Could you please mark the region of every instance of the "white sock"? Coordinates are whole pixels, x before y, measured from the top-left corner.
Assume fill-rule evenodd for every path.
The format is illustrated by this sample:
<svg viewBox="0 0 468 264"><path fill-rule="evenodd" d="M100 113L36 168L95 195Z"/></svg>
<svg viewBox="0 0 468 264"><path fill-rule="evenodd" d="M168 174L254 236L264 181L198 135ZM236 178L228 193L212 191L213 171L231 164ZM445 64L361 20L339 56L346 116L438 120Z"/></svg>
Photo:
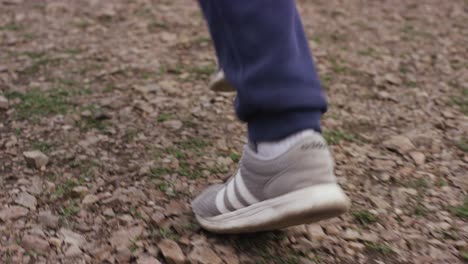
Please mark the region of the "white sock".
<svg viewBox="0 0 468 264"><path fill-rule="evenodd" d="M257 145L257 154L266 159L271 159L279 156L289 150L292 146L303 138L309 135L318 133L313 130L309 129L310 130L304 130L300 132L291 135L281 140L272 142L259 142Z"/></svg>

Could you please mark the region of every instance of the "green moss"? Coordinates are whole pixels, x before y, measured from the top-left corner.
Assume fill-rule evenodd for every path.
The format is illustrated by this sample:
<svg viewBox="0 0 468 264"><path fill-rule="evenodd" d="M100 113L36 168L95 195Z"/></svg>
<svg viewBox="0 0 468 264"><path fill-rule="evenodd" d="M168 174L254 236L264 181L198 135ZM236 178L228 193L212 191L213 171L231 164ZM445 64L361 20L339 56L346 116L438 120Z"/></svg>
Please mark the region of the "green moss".
<svg viewBox="0 0 468 264"><path fill-rule="evenodd" d="M241 155L237 153L230 153L230 155L229 155L232 160L237 163L240 161Z"/></svg>

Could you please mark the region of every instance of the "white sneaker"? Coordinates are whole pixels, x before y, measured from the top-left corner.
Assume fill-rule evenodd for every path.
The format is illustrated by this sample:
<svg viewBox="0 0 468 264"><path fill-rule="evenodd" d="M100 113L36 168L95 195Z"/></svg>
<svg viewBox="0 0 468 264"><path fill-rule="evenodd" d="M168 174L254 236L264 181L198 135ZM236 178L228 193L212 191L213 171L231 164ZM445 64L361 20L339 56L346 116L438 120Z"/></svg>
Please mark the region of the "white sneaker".
<svg viewBox="0 0 468 264"><path fill-rule="evenodd" d="M336 178L333 173L333 161L325 141L320 133L312 132L300 140L282 155L266 161L246 145L238 172L224 184L214 185L208 188L192 202L192 207L197 219L202 227L210 231L218 233L238 233L264 231L278 229L296 225L310 223L337 216L347 211L350 205L349 200L336 182Z"/></svg>

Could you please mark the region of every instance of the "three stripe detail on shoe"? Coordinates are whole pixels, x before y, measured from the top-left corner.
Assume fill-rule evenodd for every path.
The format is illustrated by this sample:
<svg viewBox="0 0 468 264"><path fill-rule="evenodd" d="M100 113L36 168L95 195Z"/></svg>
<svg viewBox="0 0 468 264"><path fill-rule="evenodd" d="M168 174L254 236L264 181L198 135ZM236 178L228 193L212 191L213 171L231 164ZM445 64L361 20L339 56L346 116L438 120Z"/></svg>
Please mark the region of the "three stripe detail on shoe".
<svg viewBox="0 0 468 264"><path fill-rule="evenodd" d="M228 213L232 211L246 207L255 203L260 202L249 190L246 186L243 178L241 174L240 170L238 170L237 174L220 190L216 196L215 202L218 210L223 214Z"/></svg>

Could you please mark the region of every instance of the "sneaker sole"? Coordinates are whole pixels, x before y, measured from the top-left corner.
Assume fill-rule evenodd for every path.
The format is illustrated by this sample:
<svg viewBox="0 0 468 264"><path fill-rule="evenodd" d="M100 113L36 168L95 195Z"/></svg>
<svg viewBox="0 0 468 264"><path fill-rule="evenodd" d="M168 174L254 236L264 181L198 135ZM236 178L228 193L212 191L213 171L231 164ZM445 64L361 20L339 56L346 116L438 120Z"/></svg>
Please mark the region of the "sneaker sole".
<svg viewBox="0 0 468 264"><path fill-rule="evenodd" d="M297 225L311 223L338 216L346 212L350 206L349 200L340 187L336 184L322 184L303 189L271 199L231 212L213 217L202 217L197 215L196 217L202 227L209 231L216 233L243 233L274 230Z"/></svg>

